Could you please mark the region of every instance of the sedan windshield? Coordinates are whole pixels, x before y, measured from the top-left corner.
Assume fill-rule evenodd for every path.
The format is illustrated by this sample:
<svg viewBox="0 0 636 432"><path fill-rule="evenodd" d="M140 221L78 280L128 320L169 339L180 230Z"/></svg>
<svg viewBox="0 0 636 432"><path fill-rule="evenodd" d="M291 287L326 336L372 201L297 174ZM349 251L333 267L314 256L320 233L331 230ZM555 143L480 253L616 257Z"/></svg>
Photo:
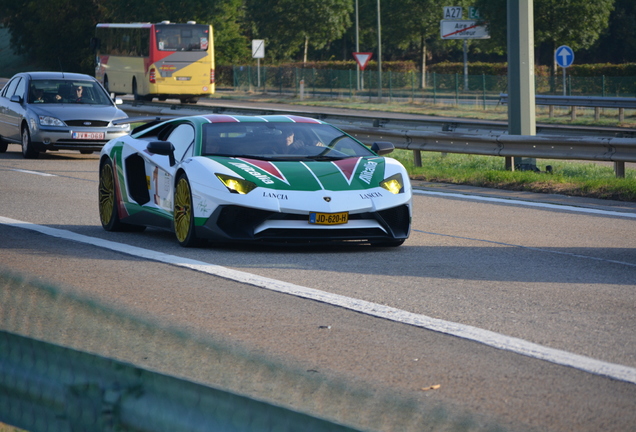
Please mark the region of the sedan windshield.
<svg viewBox="0 0 636 432"><path fill-rule="evenodd" d="M79 104L104 105L112 105L113 103L106 92L102 89L98 83L92 81L70 80L51 79L49 80L32 80L30 84L28 102L33 104L42 103L56 103Z"/></svg>
<svg viewBox="0 0 636 432"><path fill-rule="evenodd" d="M327 124L307 123L244 122L242 123L212 123L204 126L202 154L207 155L235 157L249 157L263 159L290 160L331 160L374 155L367 147L335 128Z"/></svg>

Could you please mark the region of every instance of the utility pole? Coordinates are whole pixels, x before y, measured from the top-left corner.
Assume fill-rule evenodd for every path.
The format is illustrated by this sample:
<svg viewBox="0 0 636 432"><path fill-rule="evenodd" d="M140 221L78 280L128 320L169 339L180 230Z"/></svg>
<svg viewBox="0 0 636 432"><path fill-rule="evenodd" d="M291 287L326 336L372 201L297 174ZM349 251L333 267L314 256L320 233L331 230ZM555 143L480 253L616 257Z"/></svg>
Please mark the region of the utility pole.
<svg viewBox="0 0 636 432"><path fill-rule="evenodd" d="M382 62L381 39L381 21L380 4L380 0L377 0L377 11L378 43L378 102L381 103L382 101Z"/></svg>
<svg viewBox="0 0 636 432"><path fill-rule="evenodd" d="M508 134L513 135L536 135L535 98L534 51L534 33L533 0L507 0L508 27L507 40L508 62L508 92L509 96L508 113ZM506 157L506 168L514 170L516 165L522 169L536 169L536 159L515 157L513 162L511 157Z"/></svg>

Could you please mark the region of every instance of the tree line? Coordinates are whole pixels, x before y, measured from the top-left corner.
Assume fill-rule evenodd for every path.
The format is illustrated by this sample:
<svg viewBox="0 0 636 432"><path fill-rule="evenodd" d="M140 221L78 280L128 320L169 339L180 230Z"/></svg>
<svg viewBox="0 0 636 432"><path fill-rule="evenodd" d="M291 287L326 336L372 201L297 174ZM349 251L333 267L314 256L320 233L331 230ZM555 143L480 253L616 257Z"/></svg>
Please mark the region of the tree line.
<svg viewBox="0 0 636 432"><path fill-rule="evenodd" d="M460 61L462 57L462 41L440 39L440 21L449 2L438 0L126 0L0 0L0 23L9 30L14 52L28 56L39 68L92 73L95 59L89 43L98 22L185 22L191 20L214 25L216 65L245 65L255 63L251 56L251 39L265 39L266 55L263 65L276 65L287 62L352 60L357 40L360 51L378 53L378 4L380 8L382 61L412 61L421 70L428 64L443 61ZM556 46L568 45L576 51L577 62L594 63L619 63L636 62L636 0L534 0L535 60L537 64L552 65ZM478 7L491 35L490 40L468 40L470 61L506 62L506 0L454 0L453 6L463 6L465 19L469 5Z"/></svg>

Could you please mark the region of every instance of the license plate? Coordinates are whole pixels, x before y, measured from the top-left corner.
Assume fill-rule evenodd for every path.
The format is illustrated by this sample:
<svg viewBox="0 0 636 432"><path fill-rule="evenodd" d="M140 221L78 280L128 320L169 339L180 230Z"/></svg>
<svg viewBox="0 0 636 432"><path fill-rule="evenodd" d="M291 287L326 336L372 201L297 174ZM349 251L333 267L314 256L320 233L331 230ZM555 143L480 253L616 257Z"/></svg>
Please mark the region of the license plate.
<svg viewBox="0 0 636 432"><path fill-rule="evenodd" d="M186 77L180 76L175 78L177 79L175 80L182 81L187 81L191 80L191 77Z"/></svg>
<svg viewBox="0 0 636 432"><path fill-rule="evenodd" d="M105 132L72 132L72 138L75 139L96 140L103 140L105 136Z"/></svg>
<svg viewBox="0 0 636 432"><path fill-rule="evenodd" d="M312 224L331 225L344 224L348 222L348 212L336 213L315 213L313 212L309 214L309 223Z"/></svg>

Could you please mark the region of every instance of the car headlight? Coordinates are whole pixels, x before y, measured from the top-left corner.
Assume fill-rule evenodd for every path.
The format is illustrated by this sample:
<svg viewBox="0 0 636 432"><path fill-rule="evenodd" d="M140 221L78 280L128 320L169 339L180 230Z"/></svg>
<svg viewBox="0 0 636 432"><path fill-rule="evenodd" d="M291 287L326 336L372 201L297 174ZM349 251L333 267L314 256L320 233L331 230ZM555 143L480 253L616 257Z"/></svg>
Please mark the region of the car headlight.
<svg viewBox="0 0 636 432"><path fill-rule="evenodd" d="M380 186L394 194L404 193L404 184L403 180L402 175L399 173L387 178L380 182Z"/></svg>
<svg viewBox="0 0 636 432"><path fill-rule="evenodd" d="M216 175L219 179L228 189L231 193L246 194L250 192L258 186L254 183L247 180L226 175L217 173Z"/></svg>
<svg viewBox="0 0 636 432"><path fill-rule="evenodd" d="M66 126L64 122L57 118L49 116L39 116L39 119L40 125L45 126Z"/></svg>
<svg viewBox="0 0 636 432"><path fill-rule="evenodd" d="M111 126L114 126L126 131L130 130L130 123L122 123L124 124L112 125L111 123Z"/></svg>

